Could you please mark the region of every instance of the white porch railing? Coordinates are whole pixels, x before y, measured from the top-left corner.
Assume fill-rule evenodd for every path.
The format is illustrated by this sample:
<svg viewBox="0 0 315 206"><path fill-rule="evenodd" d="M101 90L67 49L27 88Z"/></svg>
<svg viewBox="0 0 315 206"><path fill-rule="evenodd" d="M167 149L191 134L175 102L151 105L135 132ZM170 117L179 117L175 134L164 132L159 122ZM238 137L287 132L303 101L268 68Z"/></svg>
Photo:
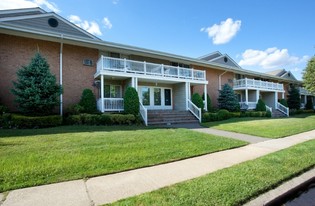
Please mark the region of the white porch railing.
<svg viewBox="0 0 315 206"><path fill-rule="evenodd" d="M199 121L201 124L202 116L201 109L196 106L191 100L187 99L188 105L188 109Z"/></svg>
<svg viewBox="0 0 315 206"><path fill-rule="evenodd" d="M146 126L148 125L147 111L147 107L146 109L140 101L140 105L139 103L140 107L140 113L143 120Z"/></svg>
<svg viewBox="0 0 315 206"><path fill-rule="evenodd" d="M120 72L125 73L129 73L142 74L146 76L159 76L167 78L187 79L205 81L206 79L206 75L205 71L173 66L160 64L150 63L138 61L123 59L101 56L97 63L97 72L104 71Z"/></svg>
<svg viewBox="0 0 315 206"><path fill-rule="evenodd" d="M266 111L270 111L272 114L272 107L267 106L269 105L264 105L266 106Z"/></svg>
<svg viewBox="0 0 315 206"><path fill-rule="evenodd" d="M313 94L303 87L299 87L299 91L300 95L313 95L311 96L315 95Z"/></svg>
<svg viewBox="0 0 315 206"><path fill-rule="evenodd" d="M104 98L104 111L119 111L119 112L124 110L124 99L122 98ZM97 102L97 106L99 110L100 112L101 110L102 100L100 99L99 98Z"/></svg>
<svg viewBox="0 0 315 206"><path fill-rule="evenodd" d="M258 80L250 79L245 78L245 79L234 80L234 84L233 87L234 89L245 88L251 88L264 89L278 91L284 91L284 89L283 84L276 83L272 82Z"/></svg>
<svg viewBox="0 0 315 206"><path fill-rule="evenodd" d="M249 107L246 109L253 110L251 109L256 109L256 104L258 103L254 102L239 102L240 106L242 106L242 104L245 104Z"/></svg>
<svg viewBox="0 0 315 206"><path fill-rule="evenodd" d="M277 109L281 112L283 113L287 116L289 116L289 108L284 106L285 105L280 104L282 103L277 102Z"/></svg>

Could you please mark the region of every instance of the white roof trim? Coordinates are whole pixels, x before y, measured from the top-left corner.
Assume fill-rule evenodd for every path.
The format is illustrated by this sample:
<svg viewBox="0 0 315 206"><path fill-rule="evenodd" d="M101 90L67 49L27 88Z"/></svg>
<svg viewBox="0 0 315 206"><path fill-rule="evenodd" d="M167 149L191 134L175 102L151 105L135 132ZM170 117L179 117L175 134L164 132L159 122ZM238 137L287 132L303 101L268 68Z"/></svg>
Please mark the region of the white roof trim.
<svg viewBox="0 0 315 206"><path fill-rule="evenodd" d="M215 54L220 54L218 55L222 56L222 53L218 51L214 51L216 52L212 52L208 54L204 55L200 57L197 58L199 59L203 59L207 57L211 56Z"/></svg>
<svg viewBox="0 0 315 206"><path fill-rule="evenodd" d="M100 39L86 31L60 16L52 12L49 13L45 13L41 14L31 15L22 16L12 17L0 18L0 22L7 22L20 20L29 19L33 19L45 17L54 17L58 19L68 25L81 32L94 39Z"/></svg>
<svg viewBox="0 0 315 206"><path fill-rule="evenodd" d="M14 9L4 10L0 10L0 14L6 14L19 13L30 12L34 11L38 11L42 13L47 13L47 12L39 7L34 7L36 8L30 8Z"/></svg>

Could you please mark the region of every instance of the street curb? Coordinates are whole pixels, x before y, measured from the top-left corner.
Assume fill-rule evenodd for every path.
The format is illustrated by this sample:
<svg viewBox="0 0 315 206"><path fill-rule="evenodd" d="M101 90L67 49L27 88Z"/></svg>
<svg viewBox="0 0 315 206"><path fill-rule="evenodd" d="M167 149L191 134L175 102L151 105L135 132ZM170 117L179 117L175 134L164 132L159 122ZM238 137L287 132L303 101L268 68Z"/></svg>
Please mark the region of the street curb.
<svg viewBox="0 0 315 206"><path fill-rule="evenodd" d="M312 169L304 173L299 176L287 181L276 188L269 191L261 195L255 199L245 204L245 206L249 206L264 205L264 206L279 205L281 200L282 200L288 196L295 193L302 188L306 186L312 182L315 181L315 168Z"/></svg>

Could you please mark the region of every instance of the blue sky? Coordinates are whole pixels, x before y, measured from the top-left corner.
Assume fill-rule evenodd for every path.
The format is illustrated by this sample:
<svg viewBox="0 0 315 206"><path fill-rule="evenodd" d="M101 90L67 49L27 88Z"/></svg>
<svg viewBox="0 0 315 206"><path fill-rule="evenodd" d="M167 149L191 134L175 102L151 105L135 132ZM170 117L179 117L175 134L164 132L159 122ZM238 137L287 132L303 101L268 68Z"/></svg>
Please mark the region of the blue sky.
<svg viewBox="0 0 315 206"><path fill-rule="evenodd" d="M301 73L307 64L307 60L315 54L315 38L314 15L315 1L309 0L292 1L278 0L273 0L256 1L252 0L228 1L214 1L210 0L180 1L161 0L157 1L141 0L99 0L93 1L71 0L1 0L0 9L40 6L47 11L54 11L63 17L68 19L102 39L108 41L146 48L192 57L198 57L216 51L226 53L244 68L261 72L265 72L283 68L292 72L299 79L303 78Z"/></svg>

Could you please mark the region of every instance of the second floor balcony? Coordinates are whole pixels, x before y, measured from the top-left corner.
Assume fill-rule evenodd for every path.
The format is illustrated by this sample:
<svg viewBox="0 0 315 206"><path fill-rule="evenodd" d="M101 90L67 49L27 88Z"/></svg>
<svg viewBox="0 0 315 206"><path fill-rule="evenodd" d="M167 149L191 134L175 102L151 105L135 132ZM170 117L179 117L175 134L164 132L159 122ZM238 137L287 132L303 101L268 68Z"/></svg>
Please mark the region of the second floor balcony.
<svg viewBox="0 0 315 206"><path fill-rule="evenodd" d="M234 89L258 89L262 90L275 91L284 92L284 88L283 84L271 82L259 80L245 78L245 79L234 80L233 90Z"/></svg>
<svg viewBox="0 0 315 206"><path fill-rule="evenodd" d="M197 70L189 68L178 67L167 65L138 61L124 59L101 56L97 63L97 73L104 71L109 73L111 72L115 72L133 74L139 74L145 76L152 77L169 78L182 79L200 81L206 81L206 72L202 70Z"/></svg>

